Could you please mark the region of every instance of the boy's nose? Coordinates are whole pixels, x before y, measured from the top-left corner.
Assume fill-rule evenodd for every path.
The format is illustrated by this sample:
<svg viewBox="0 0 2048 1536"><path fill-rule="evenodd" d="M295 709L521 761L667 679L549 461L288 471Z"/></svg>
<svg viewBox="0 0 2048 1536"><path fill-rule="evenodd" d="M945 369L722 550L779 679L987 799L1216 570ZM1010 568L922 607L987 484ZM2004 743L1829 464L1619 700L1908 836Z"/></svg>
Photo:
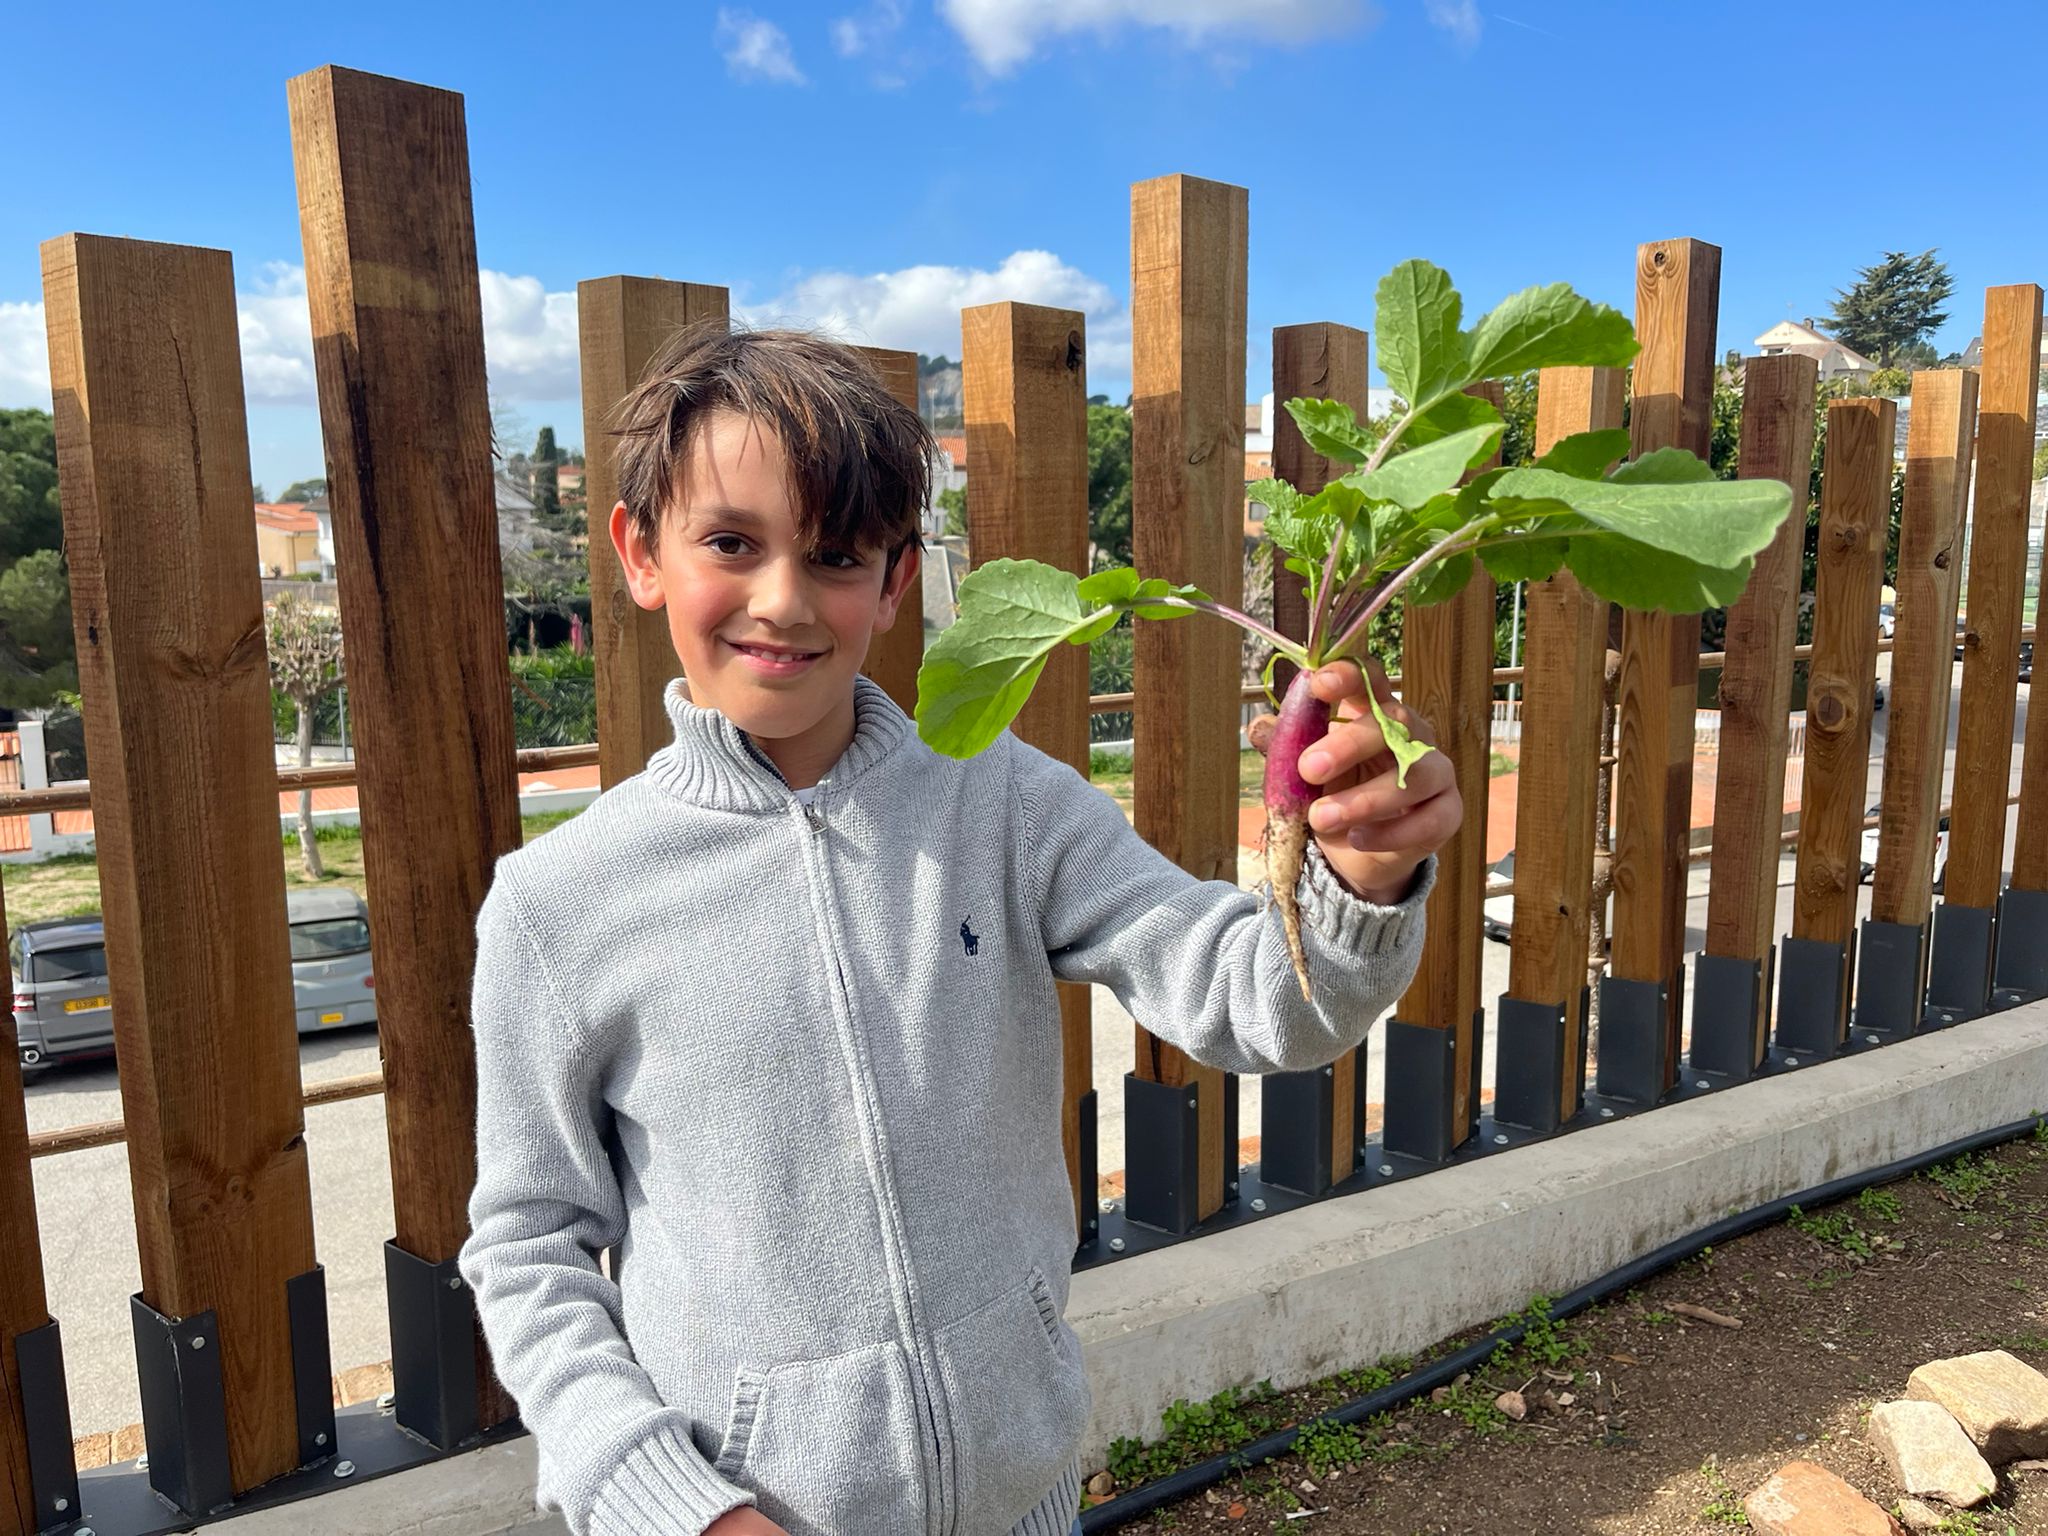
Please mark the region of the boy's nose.
<svg viewBox="0 0 2048 1536"><path fill-rule="evenodd" d="M809 578L797 562L777 561L769 564L761 573L750 594L749 609L751 617L784 629L794 629L811 622L813 615L808 586Z"/></svg>

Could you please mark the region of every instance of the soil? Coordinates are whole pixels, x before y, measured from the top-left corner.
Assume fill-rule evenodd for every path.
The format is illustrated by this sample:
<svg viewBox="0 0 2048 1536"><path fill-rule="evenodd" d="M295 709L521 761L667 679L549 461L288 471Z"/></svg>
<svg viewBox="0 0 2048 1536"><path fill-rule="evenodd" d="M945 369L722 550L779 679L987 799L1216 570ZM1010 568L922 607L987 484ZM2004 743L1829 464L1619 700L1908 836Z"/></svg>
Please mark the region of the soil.
<svg viewBox="0 0 2048 1536"><path fill-rule="evenodd" d="M1119 1528L1127 1536L1190 1530L1273 1531L1331 1536L1669 1536L1744 1528L1740 1499L1791 1459L1815 1460L1889 1510L1901 1493L1862 1433L1871 1406L1903 1394L1909 1372L1928 1360L1998 1347L2048 1370L2048 1130L1729 1242L1561 1325L1554 1345L1484 1367L1444 1401L1421 1400L1366 1427L1315 1466L1298 1451ZM1243 1443L1201 1427L1207 1416L1259 1433L1312 1420L1380 1380L1365 1372L1291 1391L1249 1389L1217 1414L1181 1412L1177 1438L1148 1452L1151 1467L1133 1468L1134 1447L1120 1447L1130 1483ZM1954 1536L2048 1536L2048 1471L2005 1472L1995 1500L1940 1527ZM1491 1408L1494 1396L1512 1387L1526 1394L1528 1419L1515 1424ZM1675 1314L1675 1303L1709 1308L1742 1323L1730 1329ZM1491 1330L1476 1330L1424 1354L1439 1357Z"/></svg>

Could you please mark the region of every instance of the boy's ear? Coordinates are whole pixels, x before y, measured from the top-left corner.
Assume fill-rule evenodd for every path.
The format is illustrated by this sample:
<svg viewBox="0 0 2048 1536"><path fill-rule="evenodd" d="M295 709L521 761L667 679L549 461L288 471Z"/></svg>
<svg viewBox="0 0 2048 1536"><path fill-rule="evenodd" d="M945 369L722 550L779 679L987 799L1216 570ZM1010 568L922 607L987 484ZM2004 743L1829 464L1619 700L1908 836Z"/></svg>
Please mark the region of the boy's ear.
<svg viewBox="0 0 2048 1536"><path fill-rule="evenodd" d="M882 591L873 630L877 634L887 632L894 624L901 601L912 583L918 579L921 566L921 540L913 538L898 557Z"/></svg>
<svg viewBox="0 0 2048 1536"><path fill-rule="evenodd" d="M643 609L657 610L665 607L666 599L662 576L653 551L639 534L625 504L621 500L613 508L609 521L609 532L634 602Z"/></svg>

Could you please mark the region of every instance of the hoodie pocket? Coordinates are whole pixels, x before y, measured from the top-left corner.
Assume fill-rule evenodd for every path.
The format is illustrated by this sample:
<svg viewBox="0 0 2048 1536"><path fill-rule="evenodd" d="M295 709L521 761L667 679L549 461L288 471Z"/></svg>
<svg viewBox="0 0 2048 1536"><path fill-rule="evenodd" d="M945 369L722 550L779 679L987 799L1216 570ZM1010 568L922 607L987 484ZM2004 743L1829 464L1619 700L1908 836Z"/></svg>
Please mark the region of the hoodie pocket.
<svg viewBox="0 0 2048 1536"><path fill-rule="evenodd" d="M1065 1474L1086 1426L1091 1400L1078 1343L1061 1317L1044 1276L1034 1266L1026 1284L936 1332L933 1343L951 1412L954 1489L958 1503L954 1528L963 1534L1008 1531L1044 1498Z"/></svg>
<svg viewBox="0 0 2048 1536"><path fill-rule="evenodd" d="M904 1349L892 1340L823 1359L789 1363L761 1371L743 1365L737 1371L725 1439L713 1468L720 1476L756 1494L762 1512L795 1536L898 1536L925 1528L926 1509L919 1413Z"/></svg>

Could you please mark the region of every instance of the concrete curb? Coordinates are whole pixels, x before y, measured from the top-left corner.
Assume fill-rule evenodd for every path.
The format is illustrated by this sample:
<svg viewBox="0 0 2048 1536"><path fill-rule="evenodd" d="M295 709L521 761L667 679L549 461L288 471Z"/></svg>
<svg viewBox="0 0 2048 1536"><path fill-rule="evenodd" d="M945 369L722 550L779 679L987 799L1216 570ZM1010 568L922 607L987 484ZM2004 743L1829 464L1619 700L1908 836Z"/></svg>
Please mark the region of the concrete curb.
<svg viewBox="0 0 2048 1536"><path fill-rule="evenodd" d="M1067 1316L1083 1342L1095 1405L1081 1455L1089 1472L1104 1466L1112 1439L1155 1437L1164 1406L1269 1378L1283 1387L1426 1346L1461 1330L1522 1309L1533 1293L1560 1294L1727 1215L2048 1110L2048 1001L1913 1040L1480 1160L1369 1193L1332 1200L1075 1276ZM561 1520L534 1512L536 1442L527 1436L311 1500L218 1523L238 1536L345 1536L370 1530L417 1536L561 1536Z"/></svg>
<svg viewBox="0 0 2048 1536"><path fill-rule="evenodd" d="M1156 1438L1164 1406L1268 1379L1283 1387L1421 1348L1465 1329L1523 1309L1533 1294L1561 1294L1726 1215L2048 1110L2048 1001L1922 1037L1482 1159L1368 1193L1332 1200L1074 1276L1067 1316L1084 1345L1095 1405L1082 1453L1085 1467L1100 1468L1115 1437Z"/></svg>

